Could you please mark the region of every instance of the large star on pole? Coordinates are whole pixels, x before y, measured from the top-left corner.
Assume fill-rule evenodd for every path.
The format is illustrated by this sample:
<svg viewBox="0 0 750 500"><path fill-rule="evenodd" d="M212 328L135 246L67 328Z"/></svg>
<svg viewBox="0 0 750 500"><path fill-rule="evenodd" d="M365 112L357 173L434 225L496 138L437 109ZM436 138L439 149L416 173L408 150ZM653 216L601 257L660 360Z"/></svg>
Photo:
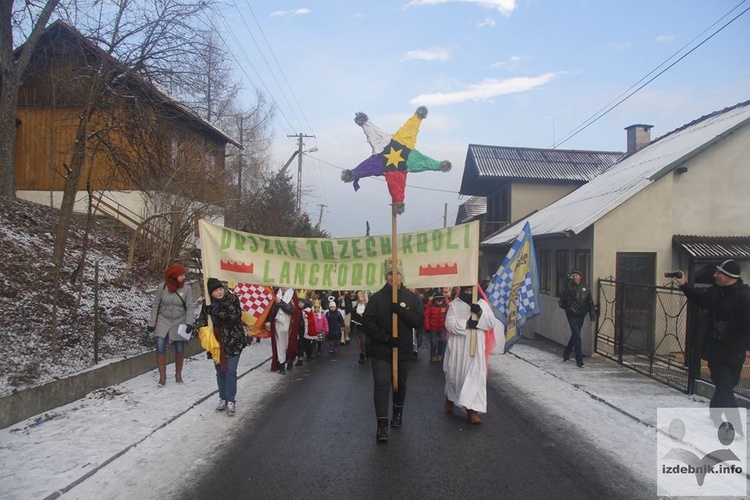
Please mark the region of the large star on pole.
<svg viewBox="0 0 750 500"><path fill-rule="evenodd" d="M451 168L451 163L447 161L439 161L428 157L414 148L421 121L427 116L427 107L421 106L416 111L395 134L391 135L383 131L371 123L366 114L359 112L355 114L355 122L363 128L368 142L372 145L373 154L362 162L354 169L342 171L341 177L344 182L353 182L355 191L360 190L359 179L371 176L384 176L392 199L393 213L400 214L404 212L404 194L407 176L407 172L437 171L448 172Z"/></svg>

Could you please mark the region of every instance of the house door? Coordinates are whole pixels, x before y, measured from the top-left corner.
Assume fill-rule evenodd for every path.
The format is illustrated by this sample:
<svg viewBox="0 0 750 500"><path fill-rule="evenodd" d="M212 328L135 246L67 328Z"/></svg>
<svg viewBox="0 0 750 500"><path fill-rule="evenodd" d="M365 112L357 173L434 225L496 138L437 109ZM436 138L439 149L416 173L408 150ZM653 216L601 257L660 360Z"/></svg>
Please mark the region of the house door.
<svg viewBox="0 0 750 500"><path fill-rule="evenodd" d="M616 342L623 351L634 350L642 352L652 352L654 347L655 283L655 253L617 253L616 276L616 282L642 286L622 286L618 285L616 307L616 317L615 328Z"/></svg>

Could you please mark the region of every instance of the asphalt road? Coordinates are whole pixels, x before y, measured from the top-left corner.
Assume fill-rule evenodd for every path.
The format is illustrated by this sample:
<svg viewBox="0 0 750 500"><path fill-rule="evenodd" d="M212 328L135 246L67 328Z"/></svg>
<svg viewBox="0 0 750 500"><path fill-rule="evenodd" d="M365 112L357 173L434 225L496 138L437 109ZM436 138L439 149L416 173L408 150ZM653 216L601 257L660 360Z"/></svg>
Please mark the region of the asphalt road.
<svg viewBox="0 0 750 500"><path fill-rule="evenodd" d="M213 465L199 477L194 477L179 498L338 499L456 498L591 499L621 499L653 498L653 493L631 476L628 470L608 459L583 438L545 415L544 409L531 405L519 388L503 387L502 381L490 379L488 412L479 426L469 425L462 410L447 415L444 410L442 364L430 363L425 345L420 352L420 359L411 364L402 428L391 430L388 444L376 443L371 364L358 364L355 342L334 355L327 354L284 375L283 390L264 401L264 408L224 447L225 453L208 459Z"/></svg>

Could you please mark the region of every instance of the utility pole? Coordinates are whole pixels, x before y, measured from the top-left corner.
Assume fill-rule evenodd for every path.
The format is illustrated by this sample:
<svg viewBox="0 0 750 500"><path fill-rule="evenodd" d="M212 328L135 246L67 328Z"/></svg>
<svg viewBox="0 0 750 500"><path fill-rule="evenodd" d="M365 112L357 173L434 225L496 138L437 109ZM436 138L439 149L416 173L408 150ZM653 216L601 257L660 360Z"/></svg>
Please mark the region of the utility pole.
<svg viewBox="0 0 750 500"><path fill-rule="evenodd" d="M324 209L328 206L324 204L317 204L320 208L319 217L318 221L316 225L316 229L320 230L320 229L322 222L323 215Z"/></svg>
<svg viewBox="0 0 750 500"><path fill-rule="evenodd" d="M444 205L444 217L443 215L444 223L444 228L447 228L447 221L448 209L448 205L447 201Z"/></svg>
<svg viewBox="0 0 750 500"><path fill-rule="evenodd" d="M294 135L287 135L287 137L297 137L298 141L298 151L297 149L298 163L297 188L296 195L296 211L297 215L301 215L301 204L302 182L302 156L304 143L303 142L303 138L308 138L306 137L314 138L314 135L308 135L301 133Z"/></svg>

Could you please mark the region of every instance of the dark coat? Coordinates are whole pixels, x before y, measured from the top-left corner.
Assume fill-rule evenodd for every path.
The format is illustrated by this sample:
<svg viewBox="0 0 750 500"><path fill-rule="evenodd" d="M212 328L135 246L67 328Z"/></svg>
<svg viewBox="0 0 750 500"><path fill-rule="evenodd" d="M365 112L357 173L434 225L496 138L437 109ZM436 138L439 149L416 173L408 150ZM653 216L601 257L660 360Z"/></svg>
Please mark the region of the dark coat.
<svg viewBox="0 0 750 500"><path fill-rule="evenodd" d="M595 315L596 310L594 301L589 288L586 284L582 282L577 285L574 281L570 281L560 298L559 303L560 307L565 310L566 316L580 318L584 317L588 314L593 322Z"/></svg>
<svg viewBox="0 0 750 500"><path fill-rule="evenodd" d="M236 296L227 290L225 290L225 296L219 301L212 299L211 306L203 306L196 324L198 328L208 325L207 315L210 310L210 312L215 332L219 332L216 336L220 343L225 354L228 358L240 355L246 344L246 339L244 329L241 318L242 311L239 300Z"/></svg>
<svg viewBox="0 0 750 500"><path fill-rule="evenodd" d="M739 279L735 284L728 286L721 286L715 285L702 289L697 289L691 284L686 284L680 287L689 301L708 311L708 320L702 347L702 357L710 362L735 365L743 365L745 358L745 352L750 350L750 288Z"/></svg>
<svg viewBox="0 0 750 500"><path fill-rule="evenodd" d="M343 315L338 308L335 310L329 310L325 312L325 316L327 320L328 324L328 335L331 340L341 340L342 332L345 326L345 320Z"/></svg>
<svg viewBox="0 0 750 500"><path fill-rule="evenodd" d="M390 308L392 297L392 285L386 284L383 288L372 295L363 314L363 326L366 335L370 342L372 357L382 360L392 361L392 348L390 344L392 337L392 315ZM399 360L404 361L411 359L413 347L413 329L421 327L424 320L422 301L419 296L402 286L398 289L398 303L405 305L398 317L398 338Z"/></svg>

